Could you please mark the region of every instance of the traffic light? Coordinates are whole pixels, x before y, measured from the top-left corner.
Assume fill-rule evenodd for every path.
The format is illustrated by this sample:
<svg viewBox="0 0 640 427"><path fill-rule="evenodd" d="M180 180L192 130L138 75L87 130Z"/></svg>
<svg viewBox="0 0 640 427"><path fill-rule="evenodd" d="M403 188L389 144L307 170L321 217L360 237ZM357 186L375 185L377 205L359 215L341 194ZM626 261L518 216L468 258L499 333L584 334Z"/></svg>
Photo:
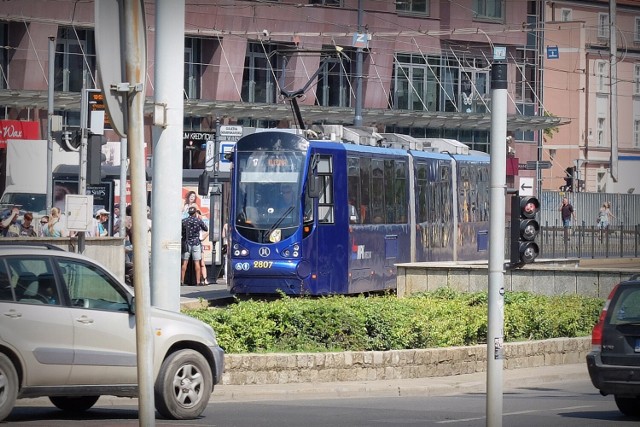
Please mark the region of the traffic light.
<svg viewBox="0 0 640 427"><path fill-rule="evenodd" d="M575 167L567 167L565 171L566 173L566 177L564 178L565 182L564 191L571 192L573 191L574 180L575 174Z"/></svg>
<svg viewBox="0 0 640 427"><path fill-rule="evenodd" d="M540 226L538 222L535 218L540 209L540 203L538 199L531 196L512 196L511 219L511 265L519 265L533 262L539 254L539 247L535 240L540 230Z"/></svg>
<svg viewBox="0 0 640 427"><path fill-rule="evenodd" d="M86 177L88 185L97 185L101 183L101 165L105 158L103 158L102 147L107 142L105 137L101 135L91 135L88 137L87 148L87 162Z"/></svg>
<svg viewBox="0 0 640 427"><path fill-rule="evenodd" d="M199 176L198 185L198 195L205 196L209 196L209 191L210 183L209 174L206 170Z"/></svg>

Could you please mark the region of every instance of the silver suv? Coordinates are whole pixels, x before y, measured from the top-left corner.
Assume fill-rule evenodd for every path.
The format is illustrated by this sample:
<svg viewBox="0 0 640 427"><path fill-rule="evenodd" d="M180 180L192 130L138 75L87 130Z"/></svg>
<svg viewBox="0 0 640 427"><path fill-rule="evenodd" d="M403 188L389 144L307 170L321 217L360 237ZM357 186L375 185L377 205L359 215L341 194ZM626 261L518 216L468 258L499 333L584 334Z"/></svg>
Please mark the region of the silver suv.
<svg viewBox="0 0 640 427"><path fill-rule="evenodd" d="M12 245L0 242L0 421L8 417L17 399L47 396L55 406L65 411L85 411L92 407L101 395L137 397L136 339L133 290L119 281L101 265L84 256L60 250L52 246ZM149 315L153 333L154 358L153 363L155 406L161 416L172 419L194 419L205 410L214 386L221 381L224 364L224 352L218 345L214 331L209 325L185 315L152 307Z"/></svg>

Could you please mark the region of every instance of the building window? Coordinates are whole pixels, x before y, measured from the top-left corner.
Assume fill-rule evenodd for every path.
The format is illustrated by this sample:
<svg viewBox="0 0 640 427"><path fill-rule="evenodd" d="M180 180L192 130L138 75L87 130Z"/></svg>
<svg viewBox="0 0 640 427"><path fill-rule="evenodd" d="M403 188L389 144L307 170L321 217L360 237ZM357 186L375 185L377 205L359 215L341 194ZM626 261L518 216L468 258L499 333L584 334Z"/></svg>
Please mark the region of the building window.
<svg viewBox="0 0 640 427"><path fill-rule="evenodd" d="M398 54L396 58L391 95L394 108L399 109L425 111L436 111L437 107L437 80L435 72L439 63L439 59L431 57L426 58L420 55L410 54Z"/></svg>
<svg viewBox="0 0 640 427"><path fill-rule="evenodd" d="M476 112L487 112L490 105L489 88L489 76L486 62L482 59L477 59L469 58L465 63L465 67L461 68L460 64L457 59L448 58L442 60L442 65L440 69L439 81L440 85L440 96L439 101L440 111L463 112L469 113Z"/></svg>
<svg viewBox="0 0 640 427"><path fill-rule="evenodd" d="M500 20L504 19L504 0L474 0L474 13L476 18L480 18L496 20Z"/></svg>
<svg viewBox="0 0 640 427"><path fill-rule="evenodd" d="M352 74L351 65L355 63L355 59L354 52L347 52L343 51L347 58L341 55L338 57L328 57L323 60L319 74L316 93L317 99L317 105L336 107L349 107L351 98L350 93L351 84L350 79Z"/></svg>
<svg viewBox="0 0 640 427"><path fill-rule="evenodd" d="M397 12L427 15L429 14L429 0L399 0L395 2Z"/></svg>
<svg viewBox="0 0 640 427"><path fill-rule="evenodd" d="M8 67L8 49L0 49L0 89L6 89L8 86L8 75L7 71ZM0 22L0 46L7 47L9 46L8 39L8 24L4 22Z"/></svg>
<svg viewBox="0 0 640 427"><path fill-rule="evenodd" d="M603 117L598 117L597 120L597 145L600 146L605 146L606 144L606 129L605 127L606 123L606 119Z"/></svg>
<svg viewBox="0 0 640 427"><path fill-rule="evenodd" d="M640 148L640 98L634 97L633 102L633 144L632 144L634 148Z"/></svg>
<svg viewBox="0 0 640 427"><path fill-rule="evenodd" d="M198 38L185 37L185 45L184 78L184 87L185 97L188 99L199 99L200 95L202 71L202 40Z"/></svg>
<svg viewBox="0 0 640 427"><path fill-rule="evenodd" d="M279 55L275 54L278 46L271 44L266 44L250 42L247 47L247 51L245 61L242 88L242 100L246 102L257 103L275 103L277 96L277 74L280 69L281 60Z"/></svg>
<svg viewBox="0 0 640 427"><path fill-rule="evenodd" d="M527 102L534 102L535 98L536 74L535 59L536 51L532 50L528 50L518 49L516 52L517 57L516 62L517 71L516 72L516 83L515 92L516 100Z"/></svg>
<svg viewBox="0 0 640 427"><path fill-rule="evenodd" d="M636 42L640 42L640 17L636 17L635 19L634 36L634 41Z"/></svg>
<svg viewBox="0 0 640 427"><path fill-rule="evenodd" d="M605 61L596 61L596 66L597 92L608 92L608 85L606 84L607 74L606 70L607 64Z"/></svg>
<svg viewBox="0 0 640 427"><path fill-rule="evenodd" d="M309 0L309 4L314 5L330 6L335 7L341 7L342 5L342 0Z"/></svg>
<svg viewBox="0 0 640 427"><path fill-rule="evenodd" d="M514 130L514 138L519 142L536 142L535 131L531 130ZM536 107L535 103L515 103L519 113L523 116L535 116Z"/></svg>
<svg viewBox="0 0 640 427"><path fill-rule="evenodd" d="M640 95L640 63L636 63L634 67L634 94L636 95Z"/></svg>
<svg viewBox="0 0 640 427"><path fill-rule="evenodd" d="M561 9L560 10L560 21L564 22L568 22L573 20L572 17L572 9L567 8L563 8Z"/></svg>
<svg viewBox="0 0 640 427"><path fill-rule="evenodd" d="M80 92L86 84L86 88L94 88L95 55L94 31L91 29L84 29L59 27L56 41L54 90L59 91Z"/></svg>
<svg viewBox="0 0 640 427"><path fill-rule="evenodd" d="M609 39L609 14L607 13L599 13L598 16L598 38L605 39Z"/></svg>

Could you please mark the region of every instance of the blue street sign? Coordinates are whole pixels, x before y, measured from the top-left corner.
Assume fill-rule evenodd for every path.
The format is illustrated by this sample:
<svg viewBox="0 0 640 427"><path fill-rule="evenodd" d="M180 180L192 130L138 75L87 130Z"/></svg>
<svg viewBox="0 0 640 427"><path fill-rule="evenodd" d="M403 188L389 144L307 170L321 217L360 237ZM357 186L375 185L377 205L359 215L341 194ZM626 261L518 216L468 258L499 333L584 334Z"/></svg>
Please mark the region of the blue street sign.
<svg viewBox="0 0 640 427"><path fill-rule="evenodd" d="M559 50L558 46L547 46L547 59L559 59Z"/></svg>

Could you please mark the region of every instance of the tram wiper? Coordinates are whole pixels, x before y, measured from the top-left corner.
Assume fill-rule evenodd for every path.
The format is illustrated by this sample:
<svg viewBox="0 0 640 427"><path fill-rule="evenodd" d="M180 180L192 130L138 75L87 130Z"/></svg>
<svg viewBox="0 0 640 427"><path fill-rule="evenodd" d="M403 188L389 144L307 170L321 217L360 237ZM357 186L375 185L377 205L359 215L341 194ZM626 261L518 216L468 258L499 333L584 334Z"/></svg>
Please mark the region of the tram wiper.
<svg viewBox="0 0 640 427"><path fill-rule="evenodd" d="M279 227L279 226L289 214L293 211L294 207L292 204L279 218L267 231L264 235L265 237L270 235L275 229Z"/></svg>

